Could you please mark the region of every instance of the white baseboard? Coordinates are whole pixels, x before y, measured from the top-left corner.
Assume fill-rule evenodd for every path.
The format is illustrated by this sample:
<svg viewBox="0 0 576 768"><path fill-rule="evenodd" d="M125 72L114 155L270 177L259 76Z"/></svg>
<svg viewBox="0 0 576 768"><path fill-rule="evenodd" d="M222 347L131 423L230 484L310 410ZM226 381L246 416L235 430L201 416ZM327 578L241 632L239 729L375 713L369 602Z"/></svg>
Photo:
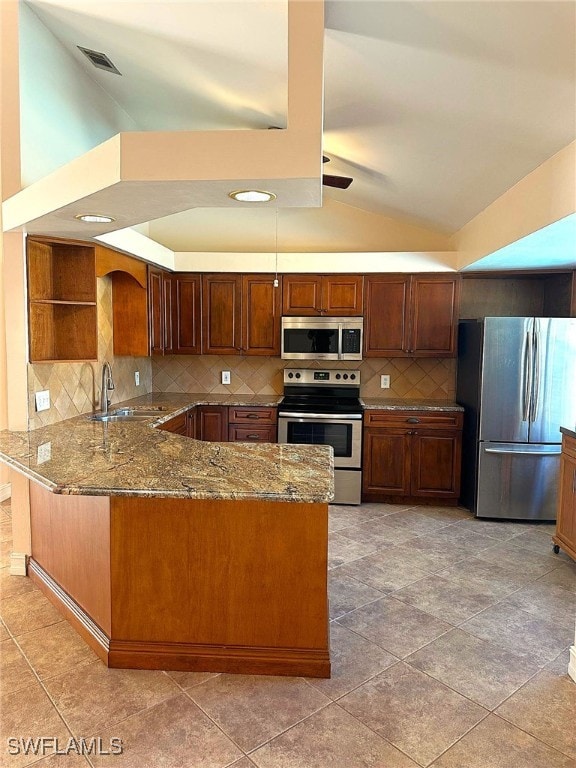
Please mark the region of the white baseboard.
<svg viewBox="0 0 576 768"><path fill-rule="evenodd" d="M6 484L0 485L0 502L9 499L11 496L11 485L12 484L8 483Z"/></svg>
<svg viewBox="0 0 576 768"><path fill-rule="evenodd" d="M12 552L10 556L10 575L23 576L27 576L27 555L23 553Z"/></svg>
<svg viewBox="0 0 576 768"><path fill-rule="evenodd" d="M570 648L570 662L569 664L568 673L572 679L576 682L576 644Z"/></svg>

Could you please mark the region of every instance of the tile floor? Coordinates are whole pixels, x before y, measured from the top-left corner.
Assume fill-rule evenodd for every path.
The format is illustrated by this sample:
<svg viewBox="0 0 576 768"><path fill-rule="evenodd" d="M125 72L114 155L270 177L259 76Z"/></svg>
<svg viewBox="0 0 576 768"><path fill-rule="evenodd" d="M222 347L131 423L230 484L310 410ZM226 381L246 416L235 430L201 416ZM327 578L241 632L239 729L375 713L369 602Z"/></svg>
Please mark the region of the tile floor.
<svg viewBox="0 0 576 768"><path fill-rule="evenodd" d="M333 678L324 680L152 671L108 670L27 579L9 576L10 506L0 504L0 530L2 534L1 603L2 688L1 765L46 768L137 768L412 768L432 765L438 768L576 768L576 685L566 674L576 615L576 566L565 554L553 555L550 540L553 527L475 520L465 510L436 507L405 508L376 504L330 508L330 599ZM114 738L122 739L124 751L120 756L7 755L7 737L53 736L65 745L70 738L101 737L104 747Z"/></svg>

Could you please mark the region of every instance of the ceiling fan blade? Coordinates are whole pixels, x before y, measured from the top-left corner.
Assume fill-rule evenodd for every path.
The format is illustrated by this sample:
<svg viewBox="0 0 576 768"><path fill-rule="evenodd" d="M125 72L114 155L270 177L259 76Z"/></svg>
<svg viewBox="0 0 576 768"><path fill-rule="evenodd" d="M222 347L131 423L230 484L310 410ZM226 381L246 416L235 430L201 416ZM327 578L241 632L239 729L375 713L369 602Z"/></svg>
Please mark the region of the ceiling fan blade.
<svg viewBox="0 0 576 768"><path fill-rule="evenodd" d="M352 183L353 179L349 177L339 176L323 174L322 179L322 183L326 186L333 187L341 189L347 189L350 185Z"/></svg>

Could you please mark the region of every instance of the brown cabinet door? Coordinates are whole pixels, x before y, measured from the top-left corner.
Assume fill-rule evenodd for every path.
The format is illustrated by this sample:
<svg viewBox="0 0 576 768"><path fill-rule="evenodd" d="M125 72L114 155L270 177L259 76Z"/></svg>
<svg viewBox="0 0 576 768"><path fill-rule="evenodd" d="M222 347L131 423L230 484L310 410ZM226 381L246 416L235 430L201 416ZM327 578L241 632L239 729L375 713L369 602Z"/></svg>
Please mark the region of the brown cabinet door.
<svg viewBox="0 0 576 768"><path fill-rule="evenodd" d="M235 274L210 274L202 276L202 350L204 354L238 354L242 351L241 304L241 275Z"/></svg>
<svg viewBox="0 0 576 768"><path fill-rule="evenodd" d="M148 303L149 325L149 334L150 354L155 355L161 355L164 351L164 324L163 301L163 274L161 270L149 268L148 275Z"/></svg>
<svg viewBox="0 0 576 768"><path fill-rule="evenodd" d="M359 316L363 314L363 277L359 275L327 275L322 277L322 302L321 307L322 313L331 316Z"/></svg>
<svg viewBox="0 0 576 768"><path fill-rule="evenodd" d="M576 557L576 460L562 453L560 467L560 488L557 523L556 528L556 536L560 544L572 557Z"/></svg>
<svg viewBox="0 0 576 768"><path fill-rule="evenodd" d="M223 442L228 441L228 408L225 406L200 406L197 408L196 423L197 437L201 440L208 441Z"/></svg>
<svg viewBox="0 0 576 768"><path fill-rule="evenodd" d="M364 356L369 357L385 357L408 356L407 343L410 327L410 275L394 275L386 276L374 275L366 277L365 303L366 315L364 333Z"/></svg>
<svg viewBox="0 0 576 768"><path fill-rule="evenodd" d="M440 278L436 276L412 276L412 320L408 351L419 356L440 357L456 356L456 330L458 317L460 286L460 278Z"/></svg>
<svg viewBox="0 0 576 768"><path fill-rule="evenodd" d="M373 494L406 496L410 494L410 437L409 430L401 429L366 429L364 433L363 460L363 493L369 496Z"/></svg>
<svg viewBox="0 0 576 768"><path fill-rule="evenodd" d="M281 304L282 288L274 288L274 278L270 275L243 275L242 280L242 298L243 332L242 348L245 354L254 355L280 356L280 336Z"/></svg>
<svg viewBox="0 0 576 768"><path fill-rule="evenodd" d="M174 347L173 307L174 299L174 284L173 275L169 273L163 273L162 278L162 302L163 324L163 348L164 354L172 354Z"/></svg>
<svg viewBox="0 0 576 768"><path fill-rule="evenodd" d="M197 274L184 274L173 274L173 353L178 354L201 354L201 276Z"/></svg>
<svg viewBox="0 0 576 768"><path fill-rule="evenodd" d="M187 436L195 439L197 436L197 427L196 429L197 413L196 408L191 408L187 413Z"/></svg>
<svg viewBox="0 0 576 768"><path fill-rule="evenodd" d="M412 435L411 450L411 488L410 495L416 496L441 498L446 497L458 497L460 488L460 473L461 433L449 430L418 430Z"/></svg>
<svg viewBox="0 0 576 768"><path fill-rule="evenodd" d="M321 277L312 275L283 275L282 302L282 314L296 316L313 316L321 314L322 302L321 287Z"/></svg>

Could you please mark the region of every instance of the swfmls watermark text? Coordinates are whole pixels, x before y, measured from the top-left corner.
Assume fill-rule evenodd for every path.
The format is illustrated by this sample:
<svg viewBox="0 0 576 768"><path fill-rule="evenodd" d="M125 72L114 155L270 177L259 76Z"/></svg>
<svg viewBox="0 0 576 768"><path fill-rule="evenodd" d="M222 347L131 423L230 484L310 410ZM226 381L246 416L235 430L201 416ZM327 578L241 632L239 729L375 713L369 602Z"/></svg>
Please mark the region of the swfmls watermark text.
<svg viewBox="0 0 576 768"><path fill-rule="evenodd" d="M115 737L105 740L100 737L62 739L58 737L46 736L39 737L11 737L7 739L8 753L13 756L20 755L27 755L44 756L53 754L62 755L69 755L73 754L90 756L119 755L123 753L123 743L121 738Z"/></svg>

